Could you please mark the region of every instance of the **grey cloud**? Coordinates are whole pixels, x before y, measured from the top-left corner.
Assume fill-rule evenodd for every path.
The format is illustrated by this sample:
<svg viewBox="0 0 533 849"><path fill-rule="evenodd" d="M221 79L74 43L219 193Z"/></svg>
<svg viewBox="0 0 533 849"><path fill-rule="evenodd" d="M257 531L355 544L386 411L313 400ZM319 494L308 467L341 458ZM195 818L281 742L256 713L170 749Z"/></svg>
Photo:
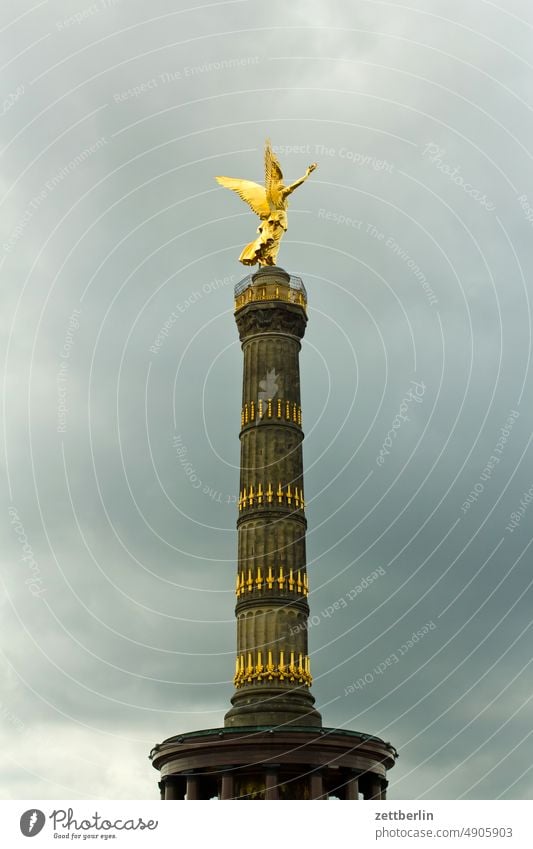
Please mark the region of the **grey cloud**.
<svg viewBox="0 0 533 849"><path fill-rule="evenodd" d="M435 0L418 11L379 5L226 3L187 12L164 0L146 8L125 2L72 21L72 4L58 0L40 7L1 33L9 63L3 72L2 152L2 335L11 334L6 366L6 456L10 487L3 494L3 698L0 733L14 765L0 791L5 798L157 798L156 775L146 758L152 743L176 732L220 725L233 688L235 534L241 358L232 312L232 283L245 275L236 258L257 224L238 199L216 187L215 173L261 179L263 138L308 149L280 157L286 175L296 177L315 159L320 169L293 200L280 262L307 283L310 321L301 356L311 607L321 622L310 630L314 692L327 723L384 735L402 754L391 776L391 798L530 798L525 747L528 683L530 602L530 506L520 504L533 482L529 469L530 243L531 161L527 30L507 10L478 4L463 9ZM380 664L430 619L438 627L370 684L346 696L344 688ZM381 467L375 462L412 379L425 382L424 402L410 408ZM26 580L32 573L7 511L17 510L47 594L33 597ZM520 412L478 497L463 511L513 410ZM333 616L321 614L379 566L387 573ZM54 757L61 744L85 764L81 773ZM21 14L21 3L5 2L0 16L3 27ZM197 479L191 482L175 450L178 435ZM58 432L59 384L64 388L65 428ZM26 768L37 738L45 740L32 771ZM505 527L522 510L512 533ZM80 327L68 327L75 309Z"/></svg>

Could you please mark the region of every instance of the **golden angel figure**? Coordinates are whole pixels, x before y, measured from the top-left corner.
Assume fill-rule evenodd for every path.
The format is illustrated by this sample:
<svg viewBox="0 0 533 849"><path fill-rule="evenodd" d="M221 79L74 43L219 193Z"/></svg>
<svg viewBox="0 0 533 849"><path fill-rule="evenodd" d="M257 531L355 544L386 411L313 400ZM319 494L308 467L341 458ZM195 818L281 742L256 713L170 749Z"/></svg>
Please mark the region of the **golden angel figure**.
<svg viewBox="0 0 533 849"><path fill-rule="evenodd" d="M258 263L260 266L275 265L282 237L288 226L287 218L288 200L289 195L308 178L318 165L314 162L308 167L304 176L286 187L283 182L283 176L279 162L271 147L271 142L267 140L265 146L265 187L252 181L222 176L215 177L219 184L236 192L261 219L258 229L258 237L244 248L239 258L240 262L250 267Z"/></svg>

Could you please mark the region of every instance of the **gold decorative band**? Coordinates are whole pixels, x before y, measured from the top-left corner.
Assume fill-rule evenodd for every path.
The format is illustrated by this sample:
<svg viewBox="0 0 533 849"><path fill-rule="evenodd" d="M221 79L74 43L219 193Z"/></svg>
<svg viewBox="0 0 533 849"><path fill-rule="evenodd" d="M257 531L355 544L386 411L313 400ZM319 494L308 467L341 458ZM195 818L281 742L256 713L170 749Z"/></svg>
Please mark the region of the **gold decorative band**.
<svg viewBox="0 0 533 849"><path fill-rule="evenodd" d="M243 291L234 301L235 311L249 303L257 301L268 300L279 300L286 301L300 305L305 311L307 302L302 292L286 285L273 283L268 283L262 286L250 286Z"/></svg>
<svg viewBox="0 0 533 849"><path fill-rule="evenodd" d="M301 406L287 400L270 398L265 400L259 399L257 403L253 400L246 402L241 411L241 427L251 422L256 422L265 419L275 419L288 421L302 426L302 415Z"/></svg>
<svg viewBox="0 0 533 849"><path fill-rule="evenodd" d="M264 487L262 483L258 483L256 488L252 483L247 490L246 486L239 494L239 512L248 507L261 506L268 504L285 504L292 506L294 501L294 508L303 510L305 506L302 488L295 487L291 489L290 483L285 487L279 482L276 492L272 487L272 483L268 482L268 487Z"/></svg>
<svg viewBox="0 0 533 849"><path fill-rule="evenodd" d="M248 652L246 660L243 653L236 658L236 669L234 679L234 685L238 688L250 684L276 680L293 683L304 684L310 687L312 683L312 677L310 671L310 657L299 652L297 662L295 662L295 652L291 651L289 655L289 664L285 663L283 650L279 650L279 662L274 665L272 651L268 650L266 664L262 664L262 651Z"/></svg>
<svg viewBox="0 0 533 849"><path fill-rule="evenodd" d="M252 569L248 569L248 574L245 578L245 571L241 571L237 576L236 583L236 592L237 598L244 596L247 592L258 591L265 591L282 590L299 593L307 597L309 591L307 573L298 569L294 575L292 567L287 572L280 564L277 578L274 574L273 567L268 567L268 573L265 569L264 577L261 567L257 567L253 576Z"/></svg>

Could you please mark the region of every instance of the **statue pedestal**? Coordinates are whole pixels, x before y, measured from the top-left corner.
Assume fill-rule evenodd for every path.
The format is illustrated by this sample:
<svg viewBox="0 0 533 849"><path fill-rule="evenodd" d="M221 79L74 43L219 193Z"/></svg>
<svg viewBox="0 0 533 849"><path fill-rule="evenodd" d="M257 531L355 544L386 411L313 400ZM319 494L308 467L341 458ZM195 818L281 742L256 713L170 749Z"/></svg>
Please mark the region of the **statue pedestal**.
<svg viewBox="0 0 533 849"><path fill-rule="evenodd" d="M384 799L387 785L386 771L394 765L396 752L392 746L379 738L342 729L293 727L287 728L265 727L221 728L189 733L170 738L154 748L151 754L153 766L161 772L162 797L166 800L221 799L347 799Z"/></svg>

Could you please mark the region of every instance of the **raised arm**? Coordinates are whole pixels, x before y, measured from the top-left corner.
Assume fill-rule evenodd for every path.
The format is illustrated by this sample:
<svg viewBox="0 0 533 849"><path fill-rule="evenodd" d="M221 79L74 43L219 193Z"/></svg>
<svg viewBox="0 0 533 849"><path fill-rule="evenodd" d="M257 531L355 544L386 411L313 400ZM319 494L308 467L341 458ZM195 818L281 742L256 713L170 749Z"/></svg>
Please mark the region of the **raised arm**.
<svg viewBox="0 0 533 849"><path fill-rule="evenodd" d="M306 174L288 186L283 190L283 196L284 198L291 194L292 192L304 182L317 167L317 163L312 163L306 170Z"/></svg>

